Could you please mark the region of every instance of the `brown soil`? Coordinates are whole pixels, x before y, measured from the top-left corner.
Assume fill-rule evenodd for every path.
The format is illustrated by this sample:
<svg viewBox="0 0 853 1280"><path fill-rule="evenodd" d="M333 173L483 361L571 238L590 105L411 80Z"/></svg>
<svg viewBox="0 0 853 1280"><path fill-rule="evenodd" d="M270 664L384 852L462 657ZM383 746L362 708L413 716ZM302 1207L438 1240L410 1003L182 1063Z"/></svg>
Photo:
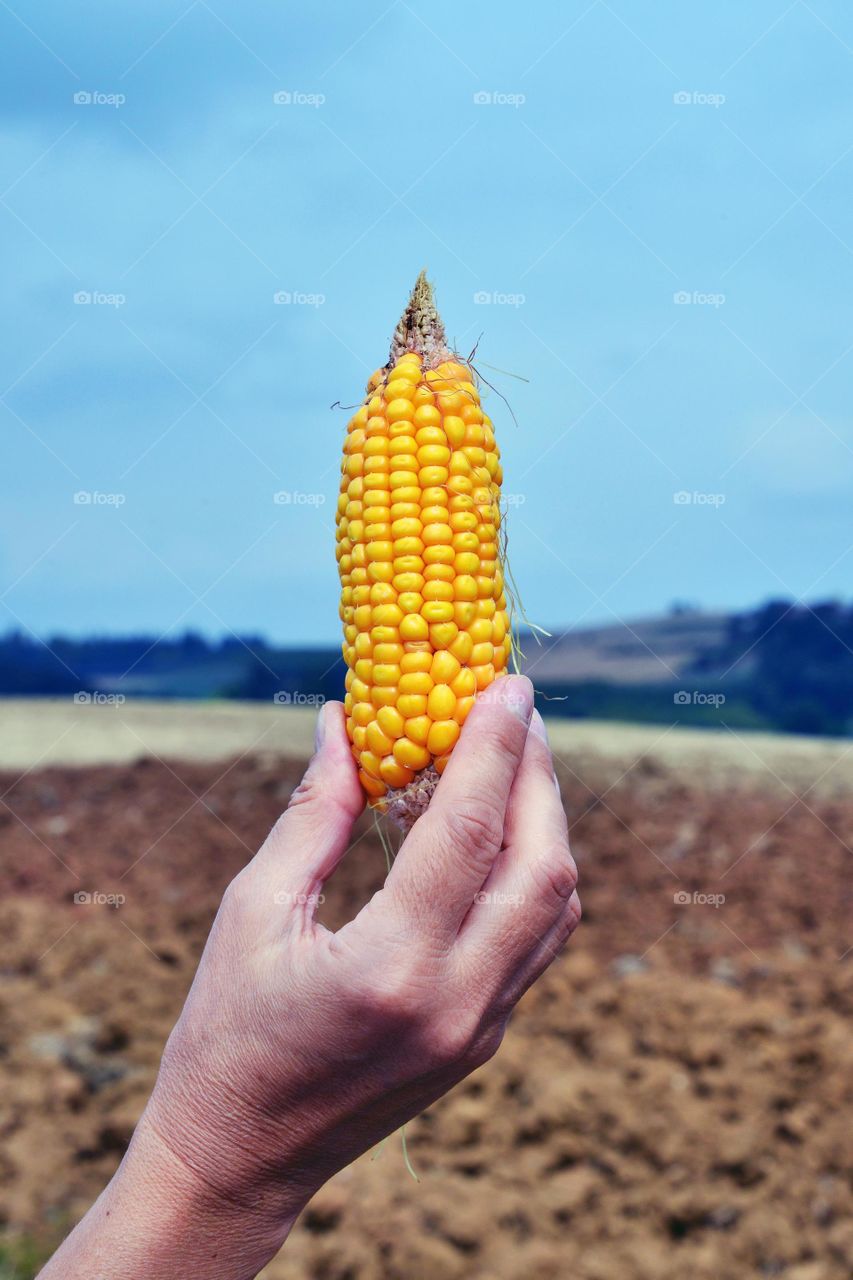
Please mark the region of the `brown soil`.
<svg viewBox="0 0 853 1280"><path fill-rule="evenodd" d="M270 1280L529 1280L726 1280L782 1276L789 1280L847 1280L853 1267L849 1118L853 1080L850 908L853 795L793 795L745 786L729 793L645 759L621 779L612 764L574 760L561 776L582 878L585 921L571 948L521 1004L498 1057L409 1127L409 1147L421 1184L405 1175L398 1138L338 1176L314 1200L279 1258L263 1274ZM300 773L298 764L269 757L170 766L154 760L86 768L54 767L0 783L0 862L5 890L0 906L2 969L0 1217L9 1240L56 1238L83 1212L115 1168L149 1090L165 1036L179 1010L221 891L268 831ZM365 831L328 888L322 916L334 926L380 885L385 860L366 822ZM78 891L126 896L119 907L72 901ZM694 893L726 896L721 906L691 899Z"/></svg>

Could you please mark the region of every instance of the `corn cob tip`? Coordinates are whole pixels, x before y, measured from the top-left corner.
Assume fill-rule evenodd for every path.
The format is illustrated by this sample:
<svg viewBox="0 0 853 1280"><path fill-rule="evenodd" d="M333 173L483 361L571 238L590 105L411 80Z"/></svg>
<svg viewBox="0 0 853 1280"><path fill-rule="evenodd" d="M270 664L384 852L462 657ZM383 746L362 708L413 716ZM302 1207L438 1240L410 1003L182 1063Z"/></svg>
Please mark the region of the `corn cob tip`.
<svg viewBox="0 0 853 1280"><path fill-rule="evenodd" d="M424 358L424 368L434 368L443 362L452 358L453 354L447 345L445 328L437 310L433 286L427 279L426 271L422 269L416 281L406 308L394 332L391 345L388 368L392 367L406 352L413 351Z"/></svg>

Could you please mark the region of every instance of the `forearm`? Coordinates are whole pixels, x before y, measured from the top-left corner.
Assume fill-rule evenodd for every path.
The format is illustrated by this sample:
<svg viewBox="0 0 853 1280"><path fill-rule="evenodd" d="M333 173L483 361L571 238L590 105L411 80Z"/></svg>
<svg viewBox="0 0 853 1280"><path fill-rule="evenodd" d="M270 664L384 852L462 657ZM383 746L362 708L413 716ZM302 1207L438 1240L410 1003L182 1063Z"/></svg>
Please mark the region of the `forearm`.
<svg viewBox="0 0 853 1280"><path fill-rule="evenodd" d="M39 1280L187 1280L251 1280L283 1245L302 1203L290 1204L280 1187L273 1196L261 1189L248 1193L245 1203L230 1202L204 1185L160 1139L144 1116L124 1160L106 1189L39 1275Z"/></svg>

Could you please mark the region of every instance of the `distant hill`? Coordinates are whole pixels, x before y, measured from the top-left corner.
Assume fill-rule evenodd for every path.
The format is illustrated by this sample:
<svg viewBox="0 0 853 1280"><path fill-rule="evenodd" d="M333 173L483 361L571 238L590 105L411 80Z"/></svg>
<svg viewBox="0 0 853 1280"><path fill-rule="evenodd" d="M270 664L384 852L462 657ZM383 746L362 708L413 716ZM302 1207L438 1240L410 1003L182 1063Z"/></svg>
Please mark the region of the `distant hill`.
<svg viewBox="0 0 853 1280"><path fill-rule="evenodd" d="M831 601L812 606L781 600L738 614L679 611L671 615L557 633L549 638L522 637L526 669L552 714L666 723L711 724L841 736L853 735L853 606Z"/></svg>
<svg viewBox="0 0 853 1280"><path fill-rule="evenodd" d="M620 685L659 685L688 672L706 655L720 648L725 642L731 616L723 613L696 613L669 615L561 632L537 642L526 637L524 645L528 672L538 683L572 683L582 681L605 682Z"/></svg>
<svg viewBox="0 0 853 1280"><path fill-rule="evenodd" d="M522 633L523 668L535 682L542 708L554 716L755 728L841 736L853 735L853 606L833 601L811 606L775 600L752 611L730 614L682 609L663 616L555 632L549 637ZM282 703L309 704L343 695L345 670L339 647L276 648L257 636L232 637L212 642L192 632L174 640L143 637L72 639L60 636L41 641L13 632L0 639L0 694L74 696L80 698L144 697L274 699Z"/></svg>

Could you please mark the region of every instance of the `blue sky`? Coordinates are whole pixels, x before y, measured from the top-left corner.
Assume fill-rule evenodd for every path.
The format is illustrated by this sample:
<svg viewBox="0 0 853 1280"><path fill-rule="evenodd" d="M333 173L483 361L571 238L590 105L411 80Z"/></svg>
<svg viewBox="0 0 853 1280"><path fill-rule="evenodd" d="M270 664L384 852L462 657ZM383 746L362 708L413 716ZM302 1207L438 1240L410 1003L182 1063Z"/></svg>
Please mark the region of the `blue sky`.
<svg viewBox="0 0 853 1280"><path fill-rule="evenodd" d="M263 632L278 642L333 641L339 634L332 520L344 414L329 405L359 401L366 376L386 359L389 337L420 266L427 265L449 331L466 353L478 338L483 371L511 401L518 426L496 396L490 402L505 460L511 560L530 617L549 627L637 618L683 598L711 608L748 606L770 596L848 596L851 570L853 291L853 8L839 0L640 4L626 0L569 0L565 3L297 4L151 0L144 6L12 2L0 10L2 128L0 242L7 326L0 356L0 428L3 434L0 624L37 632Z"/></svg>

